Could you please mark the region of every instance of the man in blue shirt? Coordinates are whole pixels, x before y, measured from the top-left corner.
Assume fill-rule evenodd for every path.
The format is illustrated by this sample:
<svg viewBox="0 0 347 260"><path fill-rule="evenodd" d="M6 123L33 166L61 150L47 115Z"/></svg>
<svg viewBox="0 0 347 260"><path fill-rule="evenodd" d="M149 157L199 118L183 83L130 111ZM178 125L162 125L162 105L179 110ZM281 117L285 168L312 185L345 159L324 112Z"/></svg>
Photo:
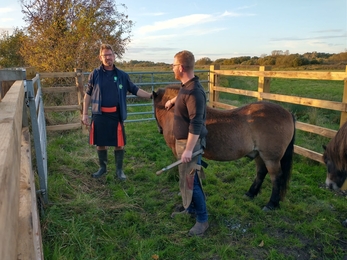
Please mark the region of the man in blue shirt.
<svg viewBox="0 0 347 260"><path fill-rule="evenodd" d="M91 104L92 118L90 125L89 144L96 145L100 167L97 172L92 174L92 178L99 178L105 174L107 170L107 146L114 146L114 151L116 166L116 176L121 180L125 180L126 176L123 171L124 148L126 141L123 121L127 118L127 110L126 97L128 92L143 98L152 98L152 94L140 89L134 84L131 81L128 74L114 66L115 55L111 45L107 44L102 44L100 48L100 53L99 58L102 63L101 66L93 70L89 77L88 84L85 94L83 107L82 124L89 125L88 109Z"/></svg>

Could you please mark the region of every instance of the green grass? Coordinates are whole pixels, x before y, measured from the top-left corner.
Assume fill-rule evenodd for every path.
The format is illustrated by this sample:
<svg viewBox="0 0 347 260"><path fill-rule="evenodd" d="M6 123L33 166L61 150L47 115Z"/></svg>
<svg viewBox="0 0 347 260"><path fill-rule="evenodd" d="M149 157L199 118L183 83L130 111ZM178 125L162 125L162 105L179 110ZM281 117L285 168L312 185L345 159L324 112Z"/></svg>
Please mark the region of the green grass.
<svg viewBox="0 0 347 260"><path fill-rule="evenodd" d="M271 184L268 175L263 185L262 193L252 201L242 197L251 184L255 173L255 163L245 158L232 162L220 162L208 161L209 165L205 172L204 188L207 196L207 205L209 213L210 228L204 237L190 238L187 233L194 223L193 219L181 216L175 219L170 219L170 214L181 206L181 199L178 195L177 167L157 176L155 172L176 160L157 130L155 121L146 122L126 124L127 140L124 170L128 177L127 182L120 182L114 178L115 166L111 149L108 155L108 175L98 180L93 179L89 176L98 168L96 150L87 144L87 136L78 131L48 133L48 191L50 204L46 208L42 223L44 253L46 259L341 259L347 254L346 231L340 223L347 216L344 196L321 187L325 178L325 166L296 155L294 159L293 173L289 191L279 210L267 213L260 210L270 198Z"/></svg>
<svg viewBox="0 0 347 260"><path fill-rule="evenodd" d="M206 179L202 182L206 193L210 227L205 236L192 238L187 235L188 231L194 224L194 219L182 216L171 220L170 214L181 207L181 199L178 194L178 170L174 168L157 177L156 172L175 161L171 151L166 145L162 135L158 133L155 120L137 123L126 123L127 144L124 165L124 170L128 178L126 182L120 182L114 178L115 167L112 149L108 155L108 175L96 181L89 176L98 169L98 160L95 148L88 145L86 136L80 131L48 132L48 187L49 203L41 220L44 251L45 259L190 259L270 259L343 259L347 257L347 230L340 223L347 217L346 196L343 192L334 192L324 187L326 172L324 165L298 155L294 156L293 170L289 190L279 210L265 213L261 209L268 202L271 192L271 182L268 175L263 184L262 192L253 200L244 199L244 195L249 188L255 175L255 162L245 158L230 162L207 161L209 165L205 170ZM340 101L343 87L342 82L290 80L274 79L271 83L271 93L294 95ZM338 130L339 120L339 113L331 111L286 104L281 104L294 113L299 121L311 123ZM329 139L297 130L296 144L322 153L321 144L327 143ZM223 85L253 90L257 90L257 79L253 78L226 77L222 79ZM240 105L251 101L250 98L221 93L220 97L222 102ZM140 110L135 106L134 111Z"/></svg>

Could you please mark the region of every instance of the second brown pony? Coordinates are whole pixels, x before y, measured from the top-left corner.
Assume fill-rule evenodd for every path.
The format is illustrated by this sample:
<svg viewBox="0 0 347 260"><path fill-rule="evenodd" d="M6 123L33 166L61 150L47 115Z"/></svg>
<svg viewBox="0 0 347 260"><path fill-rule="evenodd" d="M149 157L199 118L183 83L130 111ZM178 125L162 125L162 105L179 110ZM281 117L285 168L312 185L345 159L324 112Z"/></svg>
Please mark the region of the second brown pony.
<svg viewBox="0 0 347 260"><path fill-rule="evenodd" d="M283 200L288 187L291 173L293 153L294 149L295 125L295 120L292 114L279 105L269 102L260 101L243 106L239 108L228 110L223 110L207 107L207 117L206 124L208 132L206 140L206 148L203 155L207 159L219 161L233 161L245 156L255 159L256 165L256 176L246 195L252 199L260 193L261 186L267 173L269 173L272 184L272 193L269 202L264 206L263 210L272 210L279 207L280 200ZM175 144L175 139L173 135L173 122L174 116L173 109L168 111L164 108L166 102L177 95L179 88L177 85L171 85L163 89L159 89L153 93L154 100L155 114L159 129L164 136L166 142L176 157Z"/></svg>

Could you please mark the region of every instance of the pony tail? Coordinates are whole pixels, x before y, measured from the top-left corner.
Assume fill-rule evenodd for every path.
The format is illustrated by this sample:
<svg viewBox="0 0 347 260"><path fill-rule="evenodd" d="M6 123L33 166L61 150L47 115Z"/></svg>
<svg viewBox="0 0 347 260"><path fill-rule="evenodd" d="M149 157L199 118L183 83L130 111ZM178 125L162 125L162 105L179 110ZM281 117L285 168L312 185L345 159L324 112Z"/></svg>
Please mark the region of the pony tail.
<svg viewBox="0 0 347 260"><path fill-rule="evenodd" d="M283 200L286 194L287 190L289 186L289 181L291 176L293 160L294 148L295 137L296 131L295 124L296 120L293 114L292 115L294 126L293 135L291 140L280 162L281 162L282 177L281 180L280 196L281 200Z"/></svg>

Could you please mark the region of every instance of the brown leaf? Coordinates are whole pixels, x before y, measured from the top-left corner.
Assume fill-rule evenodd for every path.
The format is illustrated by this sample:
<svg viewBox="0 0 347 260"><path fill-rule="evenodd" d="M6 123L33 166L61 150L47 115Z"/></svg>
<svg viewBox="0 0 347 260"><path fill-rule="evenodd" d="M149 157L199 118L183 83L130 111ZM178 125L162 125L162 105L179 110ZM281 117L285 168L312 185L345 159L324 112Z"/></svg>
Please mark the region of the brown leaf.
<svg viewBox="0 0 347 260"><path fill-rule="evenodd" d="M157 254L153 254L155 255L152 255L152 259L157 260L159 259L159 256Z"/></svg>

